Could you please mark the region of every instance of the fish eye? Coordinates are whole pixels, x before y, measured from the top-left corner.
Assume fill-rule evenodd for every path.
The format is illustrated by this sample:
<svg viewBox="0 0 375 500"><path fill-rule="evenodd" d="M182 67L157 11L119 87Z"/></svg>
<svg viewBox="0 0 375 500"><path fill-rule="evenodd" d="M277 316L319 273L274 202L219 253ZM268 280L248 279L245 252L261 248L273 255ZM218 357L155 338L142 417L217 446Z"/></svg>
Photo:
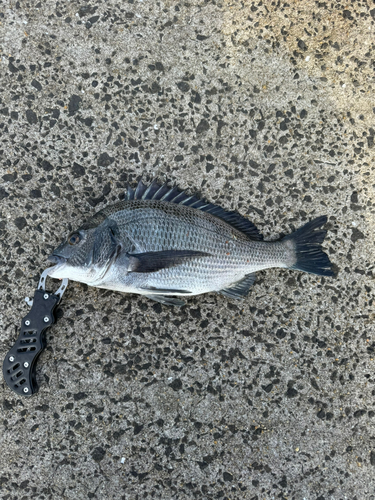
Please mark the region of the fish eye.
<svg viewBox="0 0 375 500"><path fill-rule="evenodd" d="M80 237L79 233L75 232L68 237L68 241L69 245L75 245L80 241Z"/></svg>

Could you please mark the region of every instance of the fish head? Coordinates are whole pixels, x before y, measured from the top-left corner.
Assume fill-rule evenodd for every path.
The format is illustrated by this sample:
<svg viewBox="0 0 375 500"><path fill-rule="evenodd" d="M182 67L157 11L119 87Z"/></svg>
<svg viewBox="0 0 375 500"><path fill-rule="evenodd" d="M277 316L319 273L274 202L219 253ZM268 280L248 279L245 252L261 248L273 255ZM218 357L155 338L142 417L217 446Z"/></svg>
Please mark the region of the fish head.
<svg viewBox="0 0 375 500"><path fill-rule="evenodd" d="M89 285L99 281L103 278L120 249L116 235L116 228L107 220L95 226L93 219L76 230L71 232L68 236L53 252L47 259L55 265L48 274L53 278L64 278L89 284Z"/></svg>
<svg viewBox="0 0 375 500"><path fill-rule="evenodd" d="M95 239L95 229L85 230L79 229L70 233L66 239L58 246L47 259L55 265L48 274L53 278L65 278L86 283L95 279L96 274L96 270L92 262L92 256Z"/></svg>

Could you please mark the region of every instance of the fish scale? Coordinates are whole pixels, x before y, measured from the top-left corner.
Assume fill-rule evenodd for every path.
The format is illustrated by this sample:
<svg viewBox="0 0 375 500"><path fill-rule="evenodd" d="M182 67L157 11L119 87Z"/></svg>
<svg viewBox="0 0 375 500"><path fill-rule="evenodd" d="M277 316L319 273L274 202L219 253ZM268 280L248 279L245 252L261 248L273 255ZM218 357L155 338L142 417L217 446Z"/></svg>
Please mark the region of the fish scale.
<svg viewBox="0 0 375 500"><path fill-rule="evenodd" d="M220 207L165 185L161 186L154 181L149 187L140 182L135 191L128 187L126 199L101 210L72 234L54 252L51 258L56 264L51 270L51 276L75 279L93 286L126 292L142 294L164 303L182 305L180 300L171 298L175 296L194 295L213 291L220 292L233 298L243 298L248 292L255 279L255 271L276 267L295 269L326 276L333 275L331 263L321 247L326 231L319 229L327 220L325 216L317 218L290 235L273 242L265 242L252 222L234 212L228 212Z"/></svg>
<svg viewBox="0 0 375 500"><path fill-rule="evenodd" d="M130 212L126 206L135 202L127 202L122 210L118 211L113 219L117 222L120 233L138 240L139 246L135 251L155 252L168 249L180 249L199 250L215 255L215 258L207 257L200 258L182 264L176 268L163 269L149 277L148 282L151 286L156 286L158 280L167 280L169 285L179 279L196 280L204 274L208 274L205 281L201 279L201 290L226 284L233 282L233 271L241 276L260 269L264 266L269 267L269 262L281 261L282 249L260 242L253 242L241 233L214 216L202 213L189 207L171 205L166 202L160 202L140 203L137 208L132 207ZM151 239L148 229L151 225L153 230ZM259 246L266 247L260 252ZM210 272L215 274L208 279ZM141 284L145 284L142 276ZM120 269L117 274L122 274Z"/></svg>

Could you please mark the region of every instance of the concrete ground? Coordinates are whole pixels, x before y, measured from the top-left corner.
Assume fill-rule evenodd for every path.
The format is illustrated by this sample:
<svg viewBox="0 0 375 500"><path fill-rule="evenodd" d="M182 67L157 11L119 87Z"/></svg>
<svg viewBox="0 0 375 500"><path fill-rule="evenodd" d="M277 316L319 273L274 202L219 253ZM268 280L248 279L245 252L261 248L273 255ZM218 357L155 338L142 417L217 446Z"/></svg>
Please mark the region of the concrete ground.
<svg viewBox="0 0 375 500"><path fill-rule="evenodd" d="M261 272L249 296L241 304L214 293L190 299L182 309L167 308L142 297L89 288L71 281L61 304L58 323L48 331L48 347L38 361L39 394L28 399L12 393L1 378L0 443L0 495L2 499L255 499L375 499L374 252L374 145L375 125L374 76L375 4L369 0L339 1L288 0L185 2L139 0L95 2L7 0L0 10L0 139L1 179L0 196L1 267L0 352L2 359L18 335L20 320L29 311L23 297L32 294L52 248L96 211L121 197L127 184L140 178L169 180L216 203L250 217L268 239L275 239L319 215L328 214L326 249L337 270L336 278L321 278L299 272L272 270Z"/></svg>

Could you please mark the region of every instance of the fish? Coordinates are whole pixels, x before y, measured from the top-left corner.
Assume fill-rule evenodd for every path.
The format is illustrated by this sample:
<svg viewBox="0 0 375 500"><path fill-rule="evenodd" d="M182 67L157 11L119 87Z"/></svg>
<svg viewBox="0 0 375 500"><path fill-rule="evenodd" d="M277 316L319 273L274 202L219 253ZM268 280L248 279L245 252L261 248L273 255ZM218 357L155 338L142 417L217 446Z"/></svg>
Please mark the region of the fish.
<svg viewBox="0 0 375 500"><path fill-rule="evenodd" d="M122 292L139 294L166 305L184 306L185 302L182 298L213 292L217 292L232 299L245 299L256 279L256 272L270 268L285 268L329 277L334 276L333 265L322 247L327 231L321 228L327 223L327 216L317 217L295 231L275 241L263 241L263 237L256 226L248 219L235 211L230 211L179 189L154 180L148 185L140 181L135 188L128 186L123 200L102 209L67 236L48 258L54 265L48 273L52 278L66 278L92 286Z"/></svg>

